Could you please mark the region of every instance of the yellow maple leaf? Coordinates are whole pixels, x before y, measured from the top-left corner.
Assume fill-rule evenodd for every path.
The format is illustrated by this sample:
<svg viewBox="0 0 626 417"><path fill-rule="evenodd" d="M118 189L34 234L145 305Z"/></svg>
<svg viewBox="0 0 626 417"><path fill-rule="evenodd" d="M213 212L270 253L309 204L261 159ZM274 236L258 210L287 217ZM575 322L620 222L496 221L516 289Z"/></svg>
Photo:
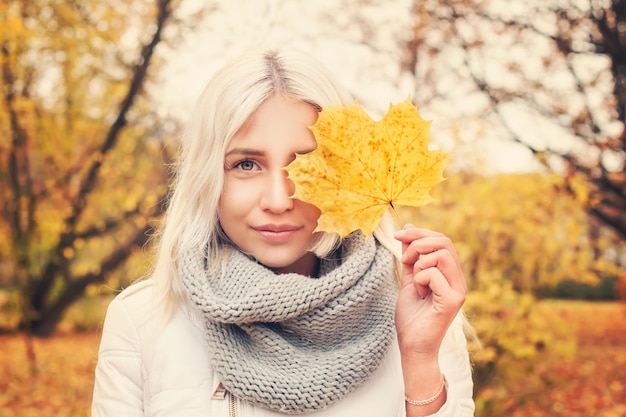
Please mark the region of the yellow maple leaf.
<svg viewBox="0 0 626 417"><path fill-rule="evenodd" d="M307 154L298 154L293 162L286 168L290 178L296 185L294 197L317 206L321 211L316 231L336 232L342 237L359 228L365 235L371 234L389 207L404 206L420 206L433 200L429 190L444 179L442 174L447 158L447 153L428 149L430 122L422 119L415 106L408 99L397 105L391 105L387 113L381 121L377 122L371 119L357 102L350 106L330 106L321 111L317 121L311 128L317 141L317 150Z"/></svg>

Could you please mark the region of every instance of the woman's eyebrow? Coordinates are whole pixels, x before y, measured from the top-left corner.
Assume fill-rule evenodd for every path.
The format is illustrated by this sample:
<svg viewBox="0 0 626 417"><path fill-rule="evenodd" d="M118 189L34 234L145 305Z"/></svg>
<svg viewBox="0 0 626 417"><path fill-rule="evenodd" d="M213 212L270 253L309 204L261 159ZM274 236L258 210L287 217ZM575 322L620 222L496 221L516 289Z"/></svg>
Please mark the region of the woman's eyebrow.
<svg viewBox="0 0 626 417"><path fill-rule="evenodd" d="M256 149L248 148L233 148L232 150L228 151L225 155L225 156L229 156L235 154L245 155L262 156L265 154L264 152Z"/></svg>

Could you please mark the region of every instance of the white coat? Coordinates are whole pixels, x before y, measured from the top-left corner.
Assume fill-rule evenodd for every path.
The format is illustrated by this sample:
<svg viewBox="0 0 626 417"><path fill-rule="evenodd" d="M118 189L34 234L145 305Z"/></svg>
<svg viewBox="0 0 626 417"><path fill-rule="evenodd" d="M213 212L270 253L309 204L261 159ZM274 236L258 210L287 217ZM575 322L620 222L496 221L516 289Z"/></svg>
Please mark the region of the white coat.
<svg viewBox="0 0 626 417"><path fill-rule="evenodd" d="M162 323L152 304L152 280L146 280L131 286L118 295L108 307L99 351L92 407L92 417L225 417L229 416L248 417L276 417L285 415L255 406L226 394L221 398L215 394L221 379L213 370L205 339L203 319L193 308L176 313L167 323ZM306 415L317 417L343 417L350 416L395 417L404 415L405 409L399 349L396 341L391 347L385 360L370 380L347 397L320 411ZM440 353L440 366L448 381L447 402L434 416L441 417L473 416L472 384L471 371L460 320L455 320L442 346Z"/></svg>

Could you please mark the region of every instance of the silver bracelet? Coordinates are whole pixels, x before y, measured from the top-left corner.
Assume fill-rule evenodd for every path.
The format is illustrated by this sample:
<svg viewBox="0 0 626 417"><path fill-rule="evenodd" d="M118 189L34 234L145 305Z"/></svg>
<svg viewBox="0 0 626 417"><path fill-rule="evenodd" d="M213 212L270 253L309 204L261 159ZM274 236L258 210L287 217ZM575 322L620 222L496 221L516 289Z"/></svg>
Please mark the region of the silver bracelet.
<svg viewBox="0 0 626 417"><path fill-rule="evenodd" d="M440 397L444 390L444 388L447 388L447 381L445 375L443 375L442 382L440 387L438 391L432 397L425 400L416 400L412 399L405 395L405 401L409 404L417 406L422 406L430 404L435 401Z"/></svg>

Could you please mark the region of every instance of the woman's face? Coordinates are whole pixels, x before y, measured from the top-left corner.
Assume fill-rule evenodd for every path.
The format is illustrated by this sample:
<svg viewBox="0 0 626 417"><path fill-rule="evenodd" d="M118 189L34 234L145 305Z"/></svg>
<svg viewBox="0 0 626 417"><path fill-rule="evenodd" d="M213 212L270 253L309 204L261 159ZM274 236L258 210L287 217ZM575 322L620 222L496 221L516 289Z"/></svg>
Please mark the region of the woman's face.
<svg viewBox="0 0 626 417"><path fill-rule="evenodd" d="M314 271L316 260L315 255L307 251L315 241L314 231L320 212L315 206L290 197L294 192L294 184L288 179L284 167L294 160L296 153L306 153L315 149L316 142L309 127L315 123L318 114L310 105L277 95L264 102L260 107L233 137L226 151L224 170L225 175L219 210L220 223L227 236L244 252L253 256L261 263L277 272L295 272L311 275Z"/></svg>

